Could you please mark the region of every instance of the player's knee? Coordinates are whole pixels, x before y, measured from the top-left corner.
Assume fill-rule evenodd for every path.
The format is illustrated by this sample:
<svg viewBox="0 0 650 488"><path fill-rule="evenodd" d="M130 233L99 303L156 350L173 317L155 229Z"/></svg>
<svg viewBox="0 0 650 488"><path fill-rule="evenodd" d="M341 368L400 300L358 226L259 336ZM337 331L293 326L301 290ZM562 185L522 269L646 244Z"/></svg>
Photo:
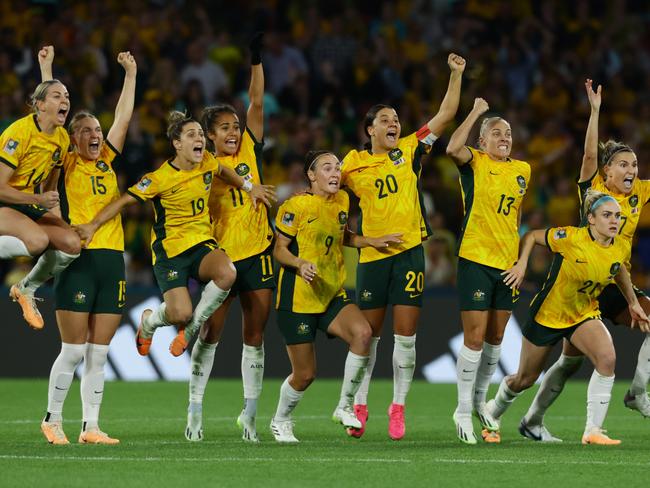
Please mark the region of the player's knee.
<svg viewBox="0 0 650 488"><path fill-rule="evenodd" d="M526 373L524 374L515 376L515 380L513 381L514 385L514 391L522 391L527 389L531 387L535 382L540 375L537 373Z"/></svg>
<svg viewBox="0 0 650 488"><path fill-rule="evenodd" d="M34 233L21 239L25 245L30 255L35 256L40 254L46 250L49 244L49 238L45 232L40 232L38 233Z"/></svg>
<svg viewBox="0 0 650 488"><path fill-rule="evenodd" d="M360 324L353 329L352 340L358 347L364 350L369 350L370 345L372 337L372 330L370 326L367 322L363 322L365 323Z"/></svg>
<svg viewBox="0 0 650 488"><path fill-rule="evenodd" d="M73 231L70 231L65 233L60 240L58 244L58 249L68 254L75 255L81 253L81 242L79 237L77 233Z"/></svg>
<svg viewBox="0 0 650 488"><path fill-rule="evenodd" d="M470 349L476 351L482 350L483 344L483 338L481 337L475 336L471 334L465 334L464 339L464 345Z"/></svg>
<svg viewBox="0 0 650 488"><path fill-rule="evenodd" d="M223 265L219 271L218 276L214 281L221 288L225 290L231 289L235 282L237 274L235 267L230 261L228 264L224 266Z"/></svg>
<svg viewBox="0 0 650 488"><path fill-rule="evenodd" d="M304 391L315 380L316 374L315 368L293 373L293 379L296 384L298 391Z"/></svg>
<svg viewBox="0 0 650 488"><path fill-rule="evenodd" d="M616 356L614 349L605 353L601 353L596 359L595 363L595 368L600 375L607 376L612 376L615 370Z"/></svg>
<svg viewBox="0 0 650 488"><path fill-rule="evenodd" d="M246 345L256 347L260 347L263 343L264 335L262 331L244 331L243 336L243 340Z"/></svg>
<svg viewBox="0 0 650 488"><path fill-rule="evenodd" d="M172 324L178 326L185 326L191 320L192 316L192 311L191 307L183 306L169 306L168 304L165 314L168 321Z"/></svg>

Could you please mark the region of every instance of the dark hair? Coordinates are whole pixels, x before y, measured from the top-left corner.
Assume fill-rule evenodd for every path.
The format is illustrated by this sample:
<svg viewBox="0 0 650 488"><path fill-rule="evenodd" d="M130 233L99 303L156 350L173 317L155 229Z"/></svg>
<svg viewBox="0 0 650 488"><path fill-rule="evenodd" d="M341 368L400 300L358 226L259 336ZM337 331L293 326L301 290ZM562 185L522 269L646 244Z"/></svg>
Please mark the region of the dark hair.
<svg viewBox="0 0 650 488"><path fill-rule="evenodd" d="M306 178L308 183L311 184L308 176L308 172L312 167L315 163L317 159L326 154L330 154L334 155L333 151L323 150L311 150L306 154L304 164L304 174Z"/></svg>
<svg viewBox="0 0 650 488"><path fill-rule="evenodd" d="M93 118L98 120L96 116L90 112L86 110L82 110L75 113L71 119L68 125L68 132L71 136L75 132L78 123L82 120L86 118Z"/></svg>
<svg viewBox="0 0 650 488"><path fill-rule="evenodd" d="M227 113L237 116L237 113L235 109L232 105L223 103L208 107L203 110L201 117L201 123L207 134L213 131L213 126L217 121L220 115ZM214 152L216 149L213 143L209 138L206 138L207 147L210 152Z"/></svg>
<svg viewBox="0 0 650 488"><path fill-rule="evenodd" d="M30 106L34 113L38 113L37 102L45 100L50 87L58 83L63 84L57 79L50 79L42 82L36 87L34 91L30 96L29 106Z"/></svg>
<svg viewBox="0 0 650 488"><path fill-rule="evenodd" d="M369 109L365 116L364 121L364 131L368 138L371 139L371 137L368 131L368 127L372 126L378 112L384 109L394 109L392 106L384 104L376 104ZM364 144L364 149L368 150L372 148L372 144L370 140Z"/></svg>
<svg viewBox="0 0 650 488"><path fill-rule="evenodd" d="M613 156L618 153L623 152L633 152L633 150L627 145L621 142L616 141L612 140L607 140L609 141L599 143L599 149L601 153L601 165L604 166L611 164Z"/></svg>
<svg viewBox="0 0 650 488"><path fill-rule="evenodd" d="M183 128L186 124L194 122L199 124L193 117L189 116L185 113L178 111L171 111L168 116L168 121L167 136L170 142L173 151L176 151L173 145L173 140L180 140L181 133Z"/></svg>

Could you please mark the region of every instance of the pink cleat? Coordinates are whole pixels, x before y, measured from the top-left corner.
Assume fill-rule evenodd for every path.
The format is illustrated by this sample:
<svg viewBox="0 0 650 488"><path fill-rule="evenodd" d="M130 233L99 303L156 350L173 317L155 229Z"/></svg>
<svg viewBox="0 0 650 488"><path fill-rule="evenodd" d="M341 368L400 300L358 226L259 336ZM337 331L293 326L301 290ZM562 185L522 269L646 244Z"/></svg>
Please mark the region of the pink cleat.
<svg viewBox="0 0 650 488"><path fill-rule="evenodd" d="M391 439L395 440L399 440L403 438L405 433L404 405L392 403L389 408L388 413L389 419L389 423L388 432Z"/></svg>
<svg viewBox="0 0 650 488"><path fill-rule="evenodd" d="M347 428L346 431L348 435L353 437L358 438L362 437L364 433L367 420L369 415L367 405L355 404L354 407L354 411L357 418L363 426L359 429L351 428Z"/></svg>

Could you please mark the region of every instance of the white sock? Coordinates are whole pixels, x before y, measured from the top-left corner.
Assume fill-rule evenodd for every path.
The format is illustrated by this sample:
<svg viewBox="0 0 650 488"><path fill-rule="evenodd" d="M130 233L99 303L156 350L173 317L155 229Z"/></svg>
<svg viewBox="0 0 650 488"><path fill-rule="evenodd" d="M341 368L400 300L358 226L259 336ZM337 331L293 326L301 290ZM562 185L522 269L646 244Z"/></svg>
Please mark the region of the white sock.
<svg viewBox="0 0 650 488"><path fill-rule="evenodd" d="M585 430L585 434L593 428L602 428L608 409L615 377L614 375L609 377L601 375L594 369L589 384L587 394L587 420Z"/></svg>
<svg viewBox="0 0 650 488"><path fill-rule="evenodd" d="M48 389L48 400L47 413L45 420L49 422L60 422L62 418L63 405L72 382L75 369L83 357L86 346L85 344L74 344L62 343L61 351L52 366L50 374Z"/></svg>
<svg viewBox="0 0 650 488"><path fill-rule="evenodd" d="M501 345L494 345L484 342L480 361L475 381L474 390L474 394L473 405L476 410L485 404L488 390L491 380L498 366L501 350Z"/></svg>
<svg viewBox="0 0 650 488"><path fill-rule="evenodd" d="M81 382L81 394L83 417L83 422L82 431L90 430L98 428L98 418L103 396L104 386L104 366L107 360L109 346L91 343L87 343L84 358L84 370Z"/></svg>
<svg viewBox="0 0 650 488"><path fill-rule="evenodd" d="M257 401L261 395L264 372L264 346L251 346L244 344L242 351L242 359L241 366L244 396L245 401L244 410L245 415L252 417L256 417Z"/></svg>
<svg viewBox="0 0 650 488"><path fill-rule="evenodd" d="M152 337L155 331L158 327L165 326L172 326L166 319L166 303L162 302L156 310L145 319L143 323L143 335L146 339Z"/></svg>
<svg viewBox="0 0 650 488"><path fill-rule="evenodd" d="M410 389L414 373L416 360L416 351L415 347L416 335L410 336L405 336L394 334L394 340L393 363L394 383L393 404L404 405L406 397Z"/></svg>
<svg viewBox="0 0 650 488"><path fill-rule="evenodd" d="M191 355L191 374L189 384L189 399L190 403L202 404L203 398L207 383L209 379L213 364L216 350L218 343L212 344L204 342L200 337L194 345Z"/></svg>
<svg viewBox="0 0 650 488"><path fill-rule="evenodd" d="M225 300L231 290L223 290L211 280L203 289L200 300L194 310L192 318L185 330L185 337L188 341L198 332L200 328L221 305Z"/></svg>
<svg viewBox="0 0 650 488"><path fill-rule="evenodd" d="M633 395L646 394L648 381L650 380L650 334L646 334L646 337L642 344L638 354L637 364L635 374L630 389L630 393Z"/></svg>
<svg viewBox="0 0 650 488"><path fill-rule="evenodd" d="M68 254L62 251L49 249L45 251L40 257L37 262L29 273L19 284L21 291L26 291L32 294L44 283L67 267L71 262L79 256L79 254Z"/></svg>
<svg viewBox="0 0 650 488"><path fill-rule="evenodd" d="M371 339L369 354L369 359L366 371L361 384L355 396L354 404L367 405L367 399L369 386L376 360L378 342L380 341L380 337L373 337Z"/></svg>
<svg viewBox="0 0 650 488"><path fill-rule="evenodd" d="M501 382L496 396L495 397L495 407L494 411L490 412L497 421L501 417L514 401L518 397L526 390L522 390L521 392L515 392L511 390L508 386L506 382L506 377Z"/></svg>
<svg viewBox="0 0 650 488"><path fill-rule="evenodd" d="M291 414L304 395L304 391L297 391L290 385L287 377L281 386L279 400L274 419L283 421L290 420Z"/></svg>
<svg viewBox="0 0 650 488"><path fill-rule="evenodd" d="M567 356L562 353L559 358L547 371L536 394L528 411L524 417L527 424L534 425L542 425L544 416L546 412L563 390L567 380L580 368L584 359L584 356Z"/></svg>
<svg viewBox="0 0 650 488"><path fill-rule="evenodd" d="M0 259L9 259L22 256L31 256L25 245L23 241L13 236L4 235L0 237Z"/></svg>
<svg viewBox="0 0 650 488"><path fill-rule="evenodd" d="M473 405L472 400L475 381L481 355L481 351L475 351L463 345L459 352L456 366L457 376L458 403L456 412L460 414L471 414Z"/></svg>
<svg viewBox="0 0 650 488"><path fill-rule="evenodd" d="M369 356L360 356L349 351L345 363L343 380L338 408L352 407L356 393L360 386L367 369L369 361Z"/></svg>

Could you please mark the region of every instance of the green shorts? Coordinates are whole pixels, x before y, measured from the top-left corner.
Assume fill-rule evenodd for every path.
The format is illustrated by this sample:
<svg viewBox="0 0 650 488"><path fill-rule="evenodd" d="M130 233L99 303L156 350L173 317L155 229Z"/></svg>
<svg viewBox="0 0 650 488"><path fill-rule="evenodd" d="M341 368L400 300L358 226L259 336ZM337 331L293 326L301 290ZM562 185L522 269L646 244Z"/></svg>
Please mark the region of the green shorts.
<svg viewBox="0 0 650 488"><path fill-rule="evenodd" d="M616 324L616 317L628 308L628 303L616 284L612 283L604 288L598 298L600 312L602 317L608 319ZM636 296L638 298L646 296L646 294L635 286L633 288Z"/></svg>
<svg viewBox="0 0 650 488"><path fill-rule="evenodd" d="M272 247L270 245L266 250L256 255L234 262L237 273L236 281L232 287L229 295L234 296L242 292L263 289L276 289L276 284L273 272L273 268Z"/></svg>
<svg viewBox="0 0 650 488"><path fill-rule="evenodd" d="M353 303L345 294L334 297L324 312L311 314L307 313L300 313L284 310L277 310L277 315L278 325L287 345L310 343L315 341L317 328L326 333L329 326L343 308Z"/></svg>
<svg viewBox="0 0 650 488"><path fill-rule="evenodd" d="M55 278L55 285L56 309L78 312L121 314L126 302L126 289L124 257L121 251L105 249L82 249L79 257L75 260Z"/></svg>
<svg viewBox="0 0 650 488"><path fill-rule="evenodd" d="M536 346L541 347L553 346L564 338L570 341L572 335L580 326L589 321L600 319L597 317L589 318L579 323L569 327L560 329L552 328L544 326L538 323L531 316L523 325L521 329L523 336Z"/></svg>
<svg viewBox="0 0 650 488"><path fill-rule="evenodd" d="M422 244L406 251L380 260L363 263L359 263L357 270L356 293L356 301L360 309L367 309L382 308L389 304L396 305L407 305L422 307L422 296L424 289L424 254Z"/></svg>
<svg viewBox="0 0 650 488"><path fill-rule="evenodd" d="M25 215L34 221L37 221L46 214L49 210L39 205L35 204L9 204L0 202L0 207L6 207L11 208Z"/></svg>
<svg viewBox="0 0 650 488"><path fill-rule="evenodd" d="M460 311L505 310L511 311L519 297L519 290L514 290L504 284L501 270L474 262L463 258L459 258L457 276L457 288L459 296Z"/></svg>
<svg viewBox="0 0 650 488"><path fill-rule="evenodd" d="M160 290L162 294L171 289L181 287L187 287L190 276L200 282L199 273L199 269L201 262L205 256L215 249L217 249L216 241L210 240L198 244L192 247L180 254L171 258L163 258L157 259L153 267L155 276Z"/></svg>

